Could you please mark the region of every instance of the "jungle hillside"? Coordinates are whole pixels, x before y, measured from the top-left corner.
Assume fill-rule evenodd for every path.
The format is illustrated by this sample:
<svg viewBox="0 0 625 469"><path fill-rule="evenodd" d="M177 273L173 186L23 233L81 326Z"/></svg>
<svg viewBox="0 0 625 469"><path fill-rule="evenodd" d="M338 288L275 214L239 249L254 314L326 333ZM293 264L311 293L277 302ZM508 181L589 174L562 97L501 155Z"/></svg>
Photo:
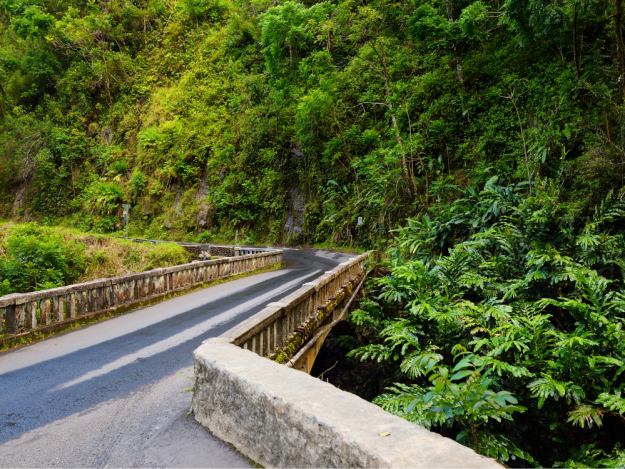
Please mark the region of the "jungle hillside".
<svg viewBox="0 0 625 469"><path fill-rule="evenodd" d="M284 1L248 0L0 0L0 219L30 223L2 234L4 241L1 280L31 290L88 276L106 242L96 234L123 234L123 204L130 204L130 236L183 241L233 242L245 244L318 245L385 250L386 262L351 316L352 334L335 338L354 370L354 391L396 415L452 438L509 466L622 467L625 463L625 374L625 235L625 72L623 0L380 0ZM29 253L44 253L51 264L25 272L22 260ZM180 262L179 252L146 254L141 269L155 262ZM69 239L66 227L96 235L96 243Z"/></svg>
<svg viewBox="0 0 625 469"><path fill-rule="evenodd" d="M183 240L230 241L239 229L239 243L328 244L370 247L387 245L396 227L460 196L466 186L479 187L495 175L527 186L529 192L538 179L554 179L562 191L560 199L572 216L585 217L611 191L622 187L625 174L623 98L625 94L621 1L554 2L549 0L467 1L284 2L207 0L86 1L2 0L0 30L0 217L52 224L63 223L84 231L107 233L122 231L122 203L131 204L131 231L146 237Z"/></svg>

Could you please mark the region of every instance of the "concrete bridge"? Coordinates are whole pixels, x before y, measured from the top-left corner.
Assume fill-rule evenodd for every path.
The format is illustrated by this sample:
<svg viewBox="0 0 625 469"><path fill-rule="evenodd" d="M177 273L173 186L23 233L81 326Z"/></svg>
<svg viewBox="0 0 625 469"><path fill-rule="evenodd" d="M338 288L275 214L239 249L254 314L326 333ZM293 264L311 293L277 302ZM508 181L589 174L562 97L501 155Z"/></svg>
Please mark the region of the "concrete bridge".
<svg viewBox="0 0 625 469"><path fill-rule="evenodd" d="M456 443L389 414L374 405L308 375L321 344L332 325L345 317L349 304L375 263L373 253L358 257L319 251L286 250L256 253L189 264L31 294L0 297L0 312L4 314L5 334L18 341L21 334L30 334L113 309L133 308L172 294L200 287L212 281L284 261L285 268L204 288L0 355L0 466L15 467L116 467L125 466L184 467L252 467L245 455L266 466L320 466L501 467ZM197 375L193 407L198 421L210 429L212 433L186 419L191 397L181 391L194 371ZM232 443L242 454L223 442Z"/></svg>
<svg viewBox="0 0 625 469"><path fill-rule="evenodd" d="M501 467L496 461L476 454L473 450L386 412L361 398L308 375L323 341L334 324L345 319L351 302L368 275L379 261L377 252L369 252L346 261L259 312L220 336L208 340L194 352L196 381L193 405L196 419L220 438L232 444L254 460L268 467Z"/></svg>

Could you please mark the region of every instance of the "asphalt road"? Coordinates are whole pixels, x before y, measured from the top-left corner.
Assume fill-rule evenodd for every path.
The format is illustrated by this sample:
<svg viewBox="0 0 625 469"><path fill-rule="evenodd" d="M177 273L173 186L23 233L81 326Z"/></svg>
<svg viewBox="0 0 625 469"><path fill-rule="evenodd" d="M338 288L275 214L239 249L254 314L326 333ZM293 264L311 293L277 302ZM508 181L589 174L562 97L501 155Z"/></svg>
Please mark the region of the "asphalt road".
<svg viewBox="0 0 625 469"><path fill-rule="evenodd" d="M269 302L276 301L351 256L318 251L285 250L286 268L233 281L196 291L149 307L63 334L11 352L0 354L0 467L250 467L250 462L233 448L214 437L203 427L184 417L190 405L190 394L182 392L192 383L182 375L193 376L192 352L207 338L219 335L259 311Z"/></svg>

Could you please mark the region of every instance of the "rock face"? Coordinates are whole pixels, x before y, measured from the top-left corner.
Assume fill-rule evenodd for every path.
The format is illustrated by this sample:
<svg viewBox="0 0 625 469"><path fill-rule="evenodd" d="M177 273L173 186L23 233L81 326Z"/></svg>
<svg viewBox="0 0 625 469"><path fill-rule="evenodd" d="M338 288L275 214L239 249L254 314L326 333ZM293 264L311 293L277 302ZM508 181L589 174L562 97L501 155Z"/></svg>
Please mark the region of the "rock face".
<svg viewBox="0 0 625 469"><path fill-rule="evenodd" d="M284 244L289 245L297 244L304 241L305 211L308 199L301 189L293 187L288 189L286 201L287 203L287 215L283 230L283 240Z"/></svg>
<svg viewBox="0 0 625 469"><path fill-rule="evenodd" d="M13 203L12 208L12 213L13 217L18 216L20 208L25 204L26 194L28 188L26 184L22 184L19 188Z"/></svg>
<svg viewBox="0 0 625 469"><path fill-rule="evenodd" d="M104 127L101 131L101 138L102 142L110 145L112 140L113 135L113 131L111 127Z"/></svg>
<svg viewBox="0 0 625 469"><path fill-rule="evenodd" d="M176 195L176 197L174 203L174 211L176 216L180 216L182 213L182 208L180 202L181 196L183 195L183 191L181 188Z"/></svg>
<svg viewBox="0 0 625 469"><path fill-rule="evenodd" d="M181 197L183 196L184 192L181 188L177 193L175 198L173 207L173 211L164 225L168 228L171 228L176 221L182 214Z"/></svg>
<svg viewBox="0 0 625 469"><path fill-rule="evenodd" d="M207 176L208 172L206 167L203 172L198 191L196 198L196 200L198 203L198 212L196 217L199 228L202 229L207 225L208 207L206 201L206 197L208 193Z"/></svg>

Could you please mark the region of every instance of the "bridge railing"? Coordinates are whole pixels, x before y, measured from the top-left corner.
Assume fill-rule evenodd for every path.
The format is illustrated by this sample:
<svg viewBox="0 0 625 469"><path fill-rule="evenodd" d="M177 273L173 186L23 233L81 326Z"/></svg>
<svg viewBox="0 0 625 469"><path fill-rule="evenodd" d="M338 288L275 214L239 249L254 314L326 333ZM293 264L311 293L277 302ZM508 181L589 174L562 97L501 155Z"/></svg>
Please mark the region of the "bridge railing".
<svg viewBox="0 0 625 469"><path fill-rule="evenodd" d="M195 380L193 406L196 421L209 428L213 435L233 445L250 458L266 467L433 467L502 468L497 462L479 455L462 445L389 413L375 405L308 374L312 367L309 359L302 369L296 355L317 353L323 340L319 335L328 327L344 318L357 291L379 257L376 252L369 252L337 267L265 309L221 336L208 339L194 351Z"/></svg>
<svg viewBox="0 0 625 469"><path fill-rule="evenodd" d="M52 289L26 293L16 293L0 297L0 336L14 336L24 332L34 331L54 324L130 306L136 303L169 293L184 290L200 284L242 273L254 271L282 262L282 251L271 251L235 257L201 261L165 268L159 268L134 274L104 279Z"/></svg>
<svg viewBox="0 0 625 469"><path fill-rule="evenodd" d="M304 284L300 289L276 302L270 304L258 313L227 332L220 337L240 347L254 352L261 356L271 358L279 363L287 363L332 311L337 303L357 285L369 266L373 264L376 251L370 251L338 266L322 275L314 281Z"/></svg>
<svg viewBox="0 0 625 469"><path fill-rule="evenodd" d="M181 242L162 240L156 240L140 238L131 238L132 242L142 243L157 244L170 243L179 244L195 254L200 254L203 250L212 256L220 256L231 257L277 251L279 249L268 247L259 247L232 245L221 245L205 243L199 243Z"/></svg>

